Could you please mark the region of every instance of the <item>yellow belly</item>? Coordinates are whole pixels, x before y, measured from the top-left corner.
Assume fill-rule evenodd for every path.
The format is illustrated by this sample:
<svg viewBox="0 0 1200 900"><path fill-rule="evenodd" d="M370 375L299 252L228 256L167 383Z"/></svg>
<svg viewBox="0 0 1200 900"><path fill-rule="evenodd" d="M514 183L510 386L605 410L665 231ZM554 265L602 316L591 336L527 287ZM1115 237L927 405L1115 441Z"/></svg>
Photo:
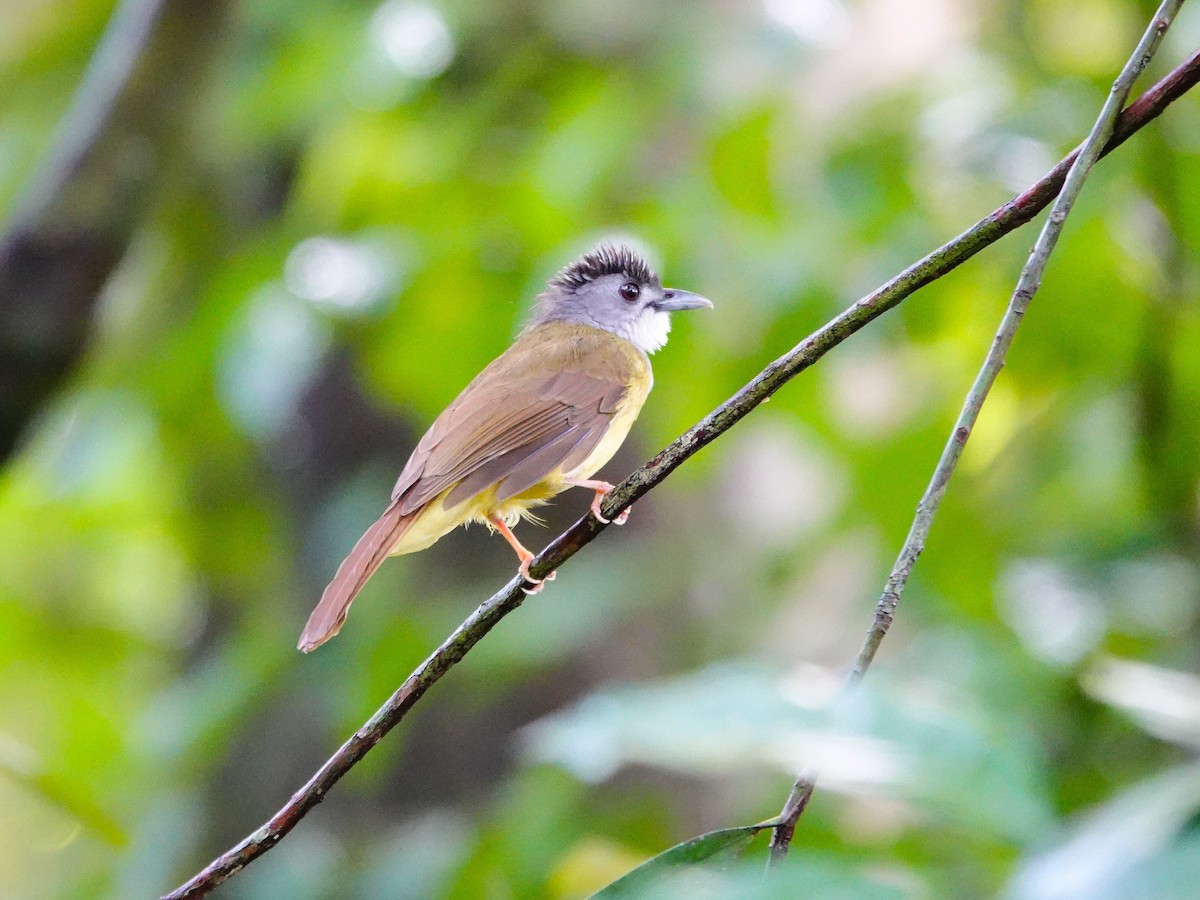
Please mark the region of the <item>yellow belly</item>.
<svg viewBox="0 0 1200 900"><path fill-rule="evenodd" d="M443 508L443 501L453 488L448 489L424 507L413 524L395 544L389 555L402 555L426 549L455 528L471 522L478 522L493 530L493 516L501 517L511 528L523 518L533 518L529 512L568 488L566 479L587 479L611 459L625 439L637 418L652 386L649 376L631 387L614 414L607 430L593 452L572 471L553 470L524 493L496 502L497 484L449 509Z"/></svg>

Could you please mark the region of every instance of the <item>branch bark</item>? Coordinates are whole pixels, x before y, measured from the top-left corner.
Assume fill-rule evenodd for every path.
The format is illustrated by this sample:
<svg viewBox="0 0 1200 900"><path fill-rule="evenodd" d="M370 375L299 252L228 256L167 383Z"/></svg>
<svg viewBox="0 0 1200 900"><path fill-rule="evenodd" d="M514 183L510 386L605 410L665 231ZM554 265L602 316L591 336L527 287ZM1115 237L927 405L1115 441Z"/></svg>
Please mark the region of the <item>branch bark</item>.
<svg viewBox="0 0 1200 900"><path fill-rule="evenodd" d="M1082 186L1112 137L1122 107L1140 73L1150 61L1184 0L1164 0L1118 77L1087 138L1076 153L1062 187L1022 271L983 364L967 394L958 417L919 504L909 532L878 601L873 622L846 683L845 692L851 692L861 683L890 627L912 571L925 546L935 516L984 403L999 374L1029 304L1040 287L1044 270ZM770 860L776 864L786 856L799 818L806 807L816 784L817 773L809 768L798 777L772 834Z"/></svg>
<svg viewBox="0 0 1200 900"><path fill-rule="evenodd" d="M1059 193L1076 153L1071 154L1026 191L862 299L761 371L750 383L618 485L603 504L602 513L610 520L662 481L681 464L734 425L794 377L820 359L828 351L927 284L943 276L1004 235L1033 219ZM525 600L520 579L515 577L463 622L411 675L399 688L267 822L161 900L202 897L280 841L310 809L398 723L433 684L462 659L481 638ZM1158 83L1123 113L1104 152L1109 152L1154 118L1200 79L1200 51ZM589 514L549 544L529 567L534 577L541 577L558 568L606 527Z"/></svg>

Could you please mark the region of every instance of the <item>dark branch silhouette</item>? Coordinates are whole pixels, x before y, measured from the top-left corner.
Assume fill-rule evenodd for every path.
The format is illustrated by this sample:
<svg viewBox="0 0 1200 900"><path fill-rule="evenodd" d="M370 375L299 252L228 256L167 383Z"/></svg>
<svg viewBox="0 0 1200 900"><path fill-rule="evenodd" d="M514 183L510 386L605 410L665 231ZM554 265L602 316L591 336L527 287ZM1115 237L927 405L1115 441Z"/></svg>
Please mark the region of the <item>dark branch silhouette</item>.
<svg viewBox="0 0 1200 900"><path fill-rule="evenodd" d="M0 461L11 453L23 428L70 373L87 344L100 291L124 255L139 220L155 194L180 135L186 113L201 81L198 75L211 57L211 45L223 25L226 0L202 3L185 0L126 0L114 15L62 122L48 157L27 188L21 203L0 234Z"/></svg>
<svg viewBox="0 0 1200 900"><path fill-rule="evenodd" d="M1058 195L1075 156L1074 152L1025 192L863 298L760 372L750 383L618 485L603 504L604 517L612 519L663 480L682 463L734 425L786 383L821 358L829 350L928 283L940 278L998 239L1029 221ZM444 641L279 811L260 827L162 900L201 897L278 843L310 809L398 723L433 684L464 657L469 650L501 620L526 600L517 577L485 602ZM1200 51L1149 90L1122 114L1104 152L1112 151L1200 80ZM537 556L529 571L539 578L558 568L606 527L589 514L558 537Z"/></svg>

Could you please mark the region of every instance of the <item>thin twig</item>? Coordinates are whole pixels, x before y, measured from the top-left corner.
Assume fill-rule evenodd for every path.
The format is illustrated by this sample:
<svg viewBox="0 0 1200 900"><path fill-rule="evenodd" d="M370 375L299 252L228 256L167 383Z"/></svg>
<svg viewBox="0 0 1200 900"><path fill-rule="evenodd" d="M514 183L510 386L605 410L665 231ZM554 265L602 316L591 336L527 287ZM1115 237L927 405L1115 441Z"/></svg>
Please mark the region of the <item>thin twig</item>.
<svg viewBox="0 0 1200 900"><path fill-rule="evenodd" d="M610 520L666 478L677 467L740 420L792 378L821 358L826 352L925 285L946 274L1007 233L1028 222L1049 203L1061 187L1074 155L1061 162L1035 185L950 242L919 261L858 302L761 371L750 383L618 485L601 508ZM503 618L525 600L516 577L484 603L425 660L375 714L263 825L162 900L201 897L275 845L308 811L402 719L419 698ZM1200 80L1199 50L1185 65L1180 66L1126 110L1105 152L1121 144ZM558 568L606 527L588 514L547 546L530 567L533 577L541 577Z"/></svg>
<svg viewBox="0 0 1200 900"><path fill-rule="evenodd" d="M807 807L816 785L818 774L814 767L809 766L805 768L794 784L787 800L780 814L778 823L773 827L769 850L768 867L775 865L786 856L799 818Z"/></svg>
<svg viewBox="0 0 1200 900"><path fill-rule="evenodd" d="M923 549L934 517L985 400L1001 369L1028 305L1039 288L1045 267L1083 184L1113 134L1121 108L1138 76L1149 62L1184 0L1164 0L1116 81L1089 134L1077 154L1021 274L982 367L967 394L961 410L919 504L909 532L877 604L874 619L846 684L846 691L853 691L861 682L893 620L903 591ZM798 820L815 786L817 773L810 769L799 775L771 838L771 860L776 863L786 855Z"/></svg>
<svg viewBox="0 0 1200 900"><path fill-rule="evenodd" d="M48 154L38 174L23 197L8 227L39 221L67 192L67 183L86 163L88 157L97 153L105 130L116 117L115 111L156 29L160 25L167 0L125 0L116 9L90 61L68 110L59 126Z"/></svg>

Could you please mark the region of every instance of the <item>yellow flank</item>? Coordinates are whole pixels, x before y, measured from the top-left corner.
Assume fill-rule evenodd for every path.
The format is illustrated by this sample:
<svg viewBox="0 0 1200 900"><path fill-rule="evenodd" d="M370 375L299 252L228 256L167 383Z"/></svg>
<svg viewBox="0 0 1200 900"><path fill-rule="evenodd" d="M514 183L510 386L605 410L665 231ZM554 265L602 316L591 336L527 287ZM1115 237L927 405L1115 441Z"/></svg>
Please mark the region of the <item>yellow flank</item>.
<svg viewBox="0 0 1200 900"><path fill-rule="evenodd" d="M556 473L561 478L588 479L611 459L625 439L637 418L647 398L652 386L649 367L646 362L644 377L638 378L629 386L614 415L609 426L597 447L582 464L570 473ZM553 493L557 493L564 488L560 487Z"/></svg>
<svg viewBox="0 0 1200 900"><path fill-rule="evenodd" d="M498 515L512 528L521 518L532 518L528 511L544 504L551 498L567 489L566 479L588 479L611 459L625 439L641 411L653 384L650 362L641 351L622 339L613 336L613 340L630 358L635 375L620 402L602 439L588 458L569 473L556 468L526 491L497 503L497 483L449 509L443 508L443 501L453 486L427 504L389 552L392 557L425 550L454 528L474 521L494 530L491 516Z"/></svg>

